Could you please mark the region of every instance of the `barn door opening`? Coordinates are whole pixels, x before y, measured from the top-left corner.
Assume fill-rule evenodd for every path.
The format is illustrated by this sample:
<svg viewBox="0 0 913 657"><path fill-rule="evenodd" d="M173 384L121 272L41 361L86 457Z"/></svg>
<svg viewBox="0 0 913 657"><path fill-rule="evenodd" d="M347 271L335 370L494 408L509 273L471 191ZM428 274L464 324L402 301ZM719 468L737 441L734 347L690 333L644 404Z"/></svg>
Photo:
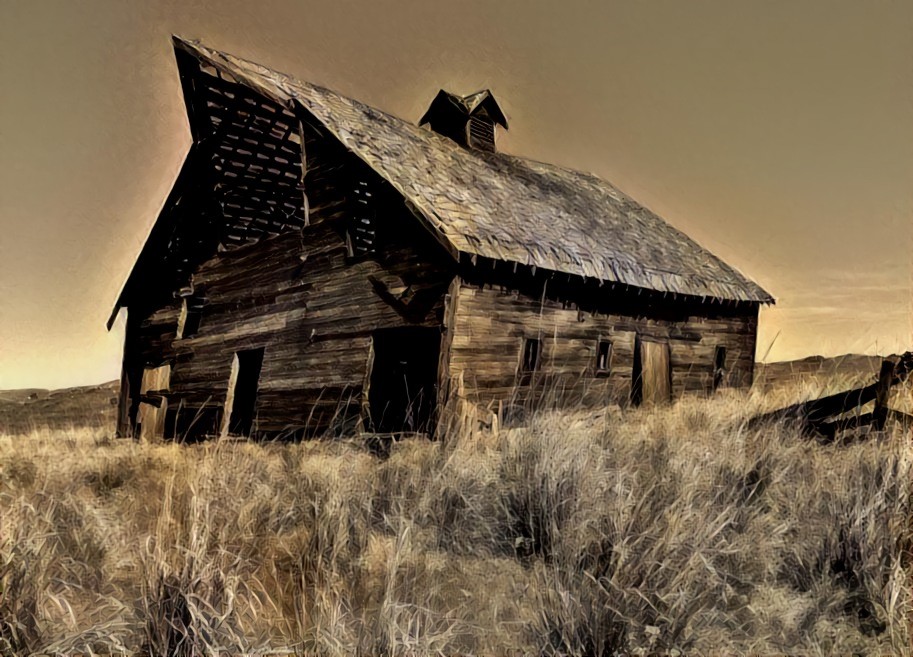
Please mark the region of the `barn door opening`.
<svg viewBox="0 0 913 657"><path fill-rule="evenodd" d="M368 398L370 417L375 431L383 433L392 432L431 432L437 396L437 375L441 336L437 328L411 327L376 330L373 335L373 362L369 381Z"/></svg>
<svg viewBox="0 0 913 657"><path fill-rule="evenodd" d="M224 410L224 417L222 435L249 436L251 431L255 415L257 388L264 355L264 347L255 349L240 351L234 355Z"/></svg>
<svg viewBox="0 0 913 657"><path fill-rule="evenodd" d="M632 371L632 388L631 399L633 404L659 404L667 402L671 399L671 362L669 346L667 342L643 340L638 335L635 340L634 361Z"/></svg>

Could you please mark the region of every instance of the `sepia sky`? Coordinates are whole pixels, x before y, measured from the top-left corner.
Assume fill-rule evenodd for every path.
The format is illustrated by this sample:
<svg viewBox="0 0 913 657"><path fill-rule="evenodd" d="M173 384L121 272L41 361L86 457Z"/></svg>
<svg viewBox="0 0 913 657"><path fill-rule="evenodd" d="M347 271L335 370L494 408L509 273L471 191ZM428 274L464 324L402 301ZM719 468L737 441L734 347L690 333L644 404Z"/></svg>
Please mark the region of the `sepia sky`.
<svg viewBox="0 0 913 657"><path fill-rule="evenodd" d="M490 87L508 116L510 131L499 136L499 149L596 173L610 181L760 283L779 300L774 308L761 311L758 357L773 360L851 352L888 353L913 347L911 327L911 257L913 237L913 4L907 0L629 0L365 1L323 0L188 2L0 0L0 387L56 387L100 382L118 377L124 318L107 334L104 322L178 171L190 141L170 39L174 32L323 85L414 121L442 86L461 94Z"/></svg>

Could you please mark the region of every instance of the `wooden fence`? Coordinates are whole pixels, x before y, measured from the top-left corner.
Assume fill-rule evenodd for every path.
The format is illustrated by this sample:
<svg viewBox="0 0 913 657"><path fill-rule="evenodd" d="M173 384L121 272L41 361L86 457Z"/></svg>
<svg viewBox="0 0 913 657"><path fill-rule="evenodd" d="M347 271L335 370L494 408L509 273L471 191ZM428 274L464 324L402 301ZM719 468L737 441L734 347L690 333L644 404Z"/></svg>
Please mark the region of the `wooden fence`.
<svg viewBox="0 0 913 657"><path fill-rule="evenodd" d="M825 439L833 439L839 432L856 430L868 427L881 431L889 419L901 422L908 426L913 425L913 416L889 408L887 404L893 387L903 383L913 371L913 352L907 352L897 359L884 359L876 382L863 387L796 404L754 417L749 423L749 428L770 422L787 421L796 421L809 433L816 434ZM874 400L874 408L871 412L840 417L859 409Z"/></svg>

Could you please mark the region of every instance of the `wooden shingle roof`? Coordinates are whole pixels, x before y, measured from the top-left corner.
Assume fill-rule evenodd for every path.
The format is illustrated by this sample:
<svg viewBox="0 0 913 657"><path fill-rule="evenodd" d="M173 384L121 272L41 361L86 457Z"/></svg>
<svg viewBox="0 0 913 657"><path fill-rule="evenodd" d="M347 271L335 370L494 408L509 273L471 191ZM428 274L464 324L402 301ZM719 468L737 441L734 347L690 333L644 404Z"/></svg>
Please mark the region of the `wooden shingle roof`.
<svg viewBox="0 0 913 657"><path fill-rule="evenodd" d="M288 106L299 106L399 192L437 235L459 252L663 292L726 300L772 303L774 299L762 288L609 183L593 175L505 154L465 149L445 137L320 86L306 83L249 61L176 37L175 44L240 82Z"/></svg>

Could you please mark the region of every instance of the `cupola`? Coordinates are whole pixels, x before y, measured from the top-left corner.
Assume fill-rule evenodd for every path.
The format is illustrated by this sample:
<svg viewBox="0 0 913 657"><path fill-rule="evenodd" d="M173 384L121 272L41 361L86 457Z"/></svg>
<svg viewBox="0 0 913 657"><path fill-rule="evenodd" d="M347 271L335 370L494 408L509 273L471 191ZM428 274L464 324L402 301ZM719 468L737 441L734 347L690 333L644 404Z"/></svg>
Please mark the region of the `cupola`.
<svg viewBox="0 0 913 657"><path fill-rule="evenodd" d="M419 126L428 124L432 130L467 148L489 152L495 152L495 136L496 124L508 129L506 119L490 90L487 89L463 96L440 90L419 122Z"/></svg>

